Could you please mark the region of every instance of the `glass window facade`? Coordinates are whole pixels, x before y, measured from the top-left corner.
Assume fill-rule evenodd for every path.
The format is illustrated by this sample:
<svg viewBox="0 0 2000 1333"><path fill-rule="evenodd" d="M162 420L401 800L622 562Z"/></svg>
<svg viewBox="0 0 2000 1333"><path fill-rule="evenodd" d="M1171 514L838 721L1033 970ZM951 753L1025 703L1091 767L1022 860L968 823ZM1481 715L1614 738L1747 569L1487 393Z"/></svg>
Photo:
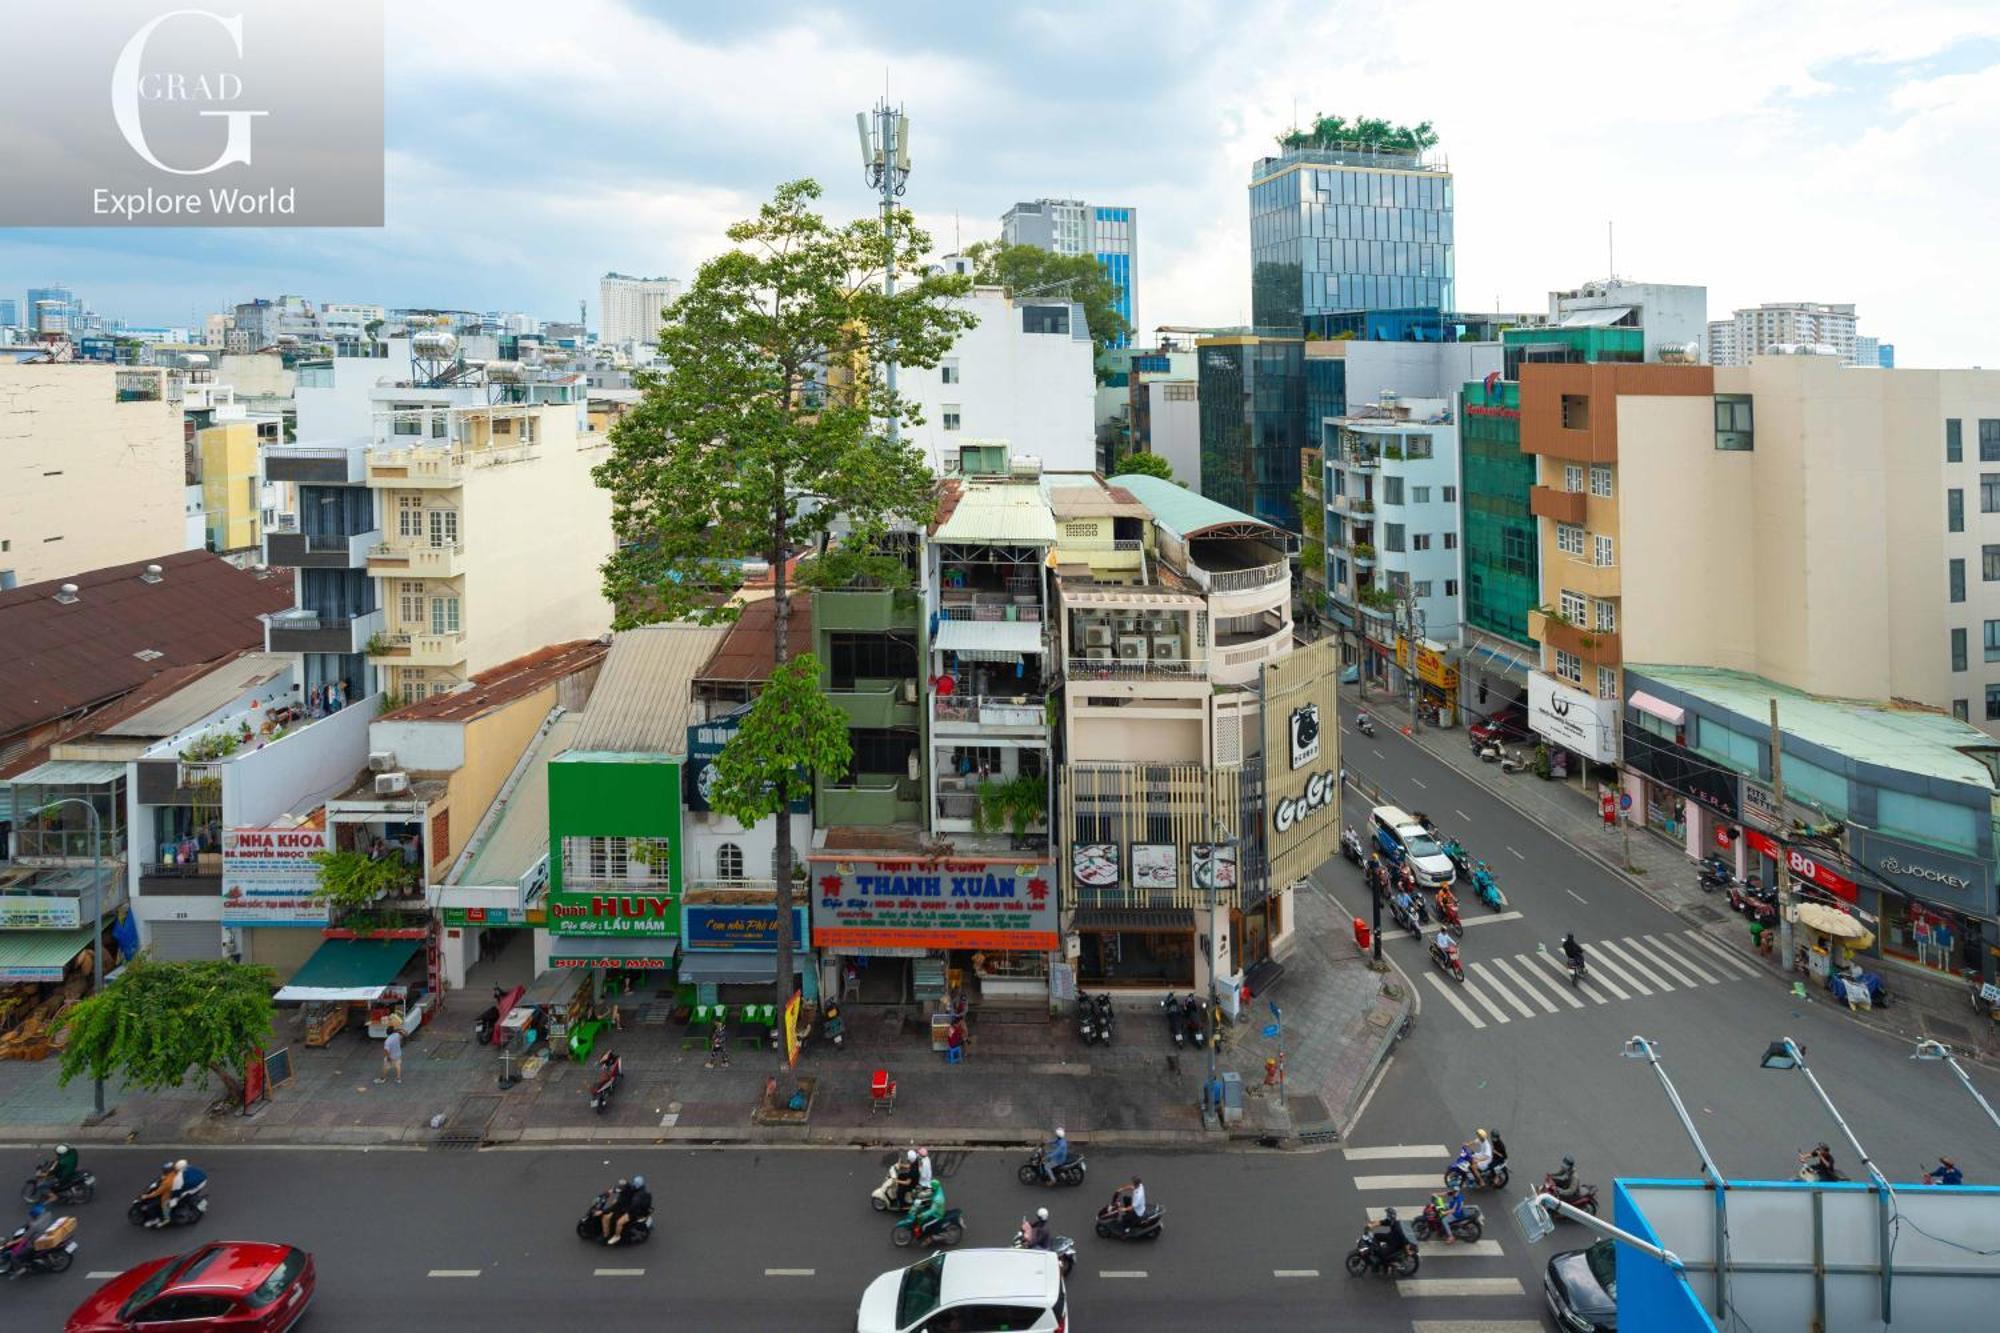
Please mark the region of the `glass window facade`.
<svg viewBox="0 0 2000 1333"><path fill-rule="evenodd" d="M1304 328L1312 317L1345 311L1399 309L1455 310L1452 176L1414 167L1410 158L1380 160L1381 165L1362 165L1373 155L1355 155L1351 164L1301 160L1296 154L1272 163L1273 171L1250 185L1254 323L1259 327Z"/></svg>
<svg viewBox="0 0 2000 1333"><path fill-rule="evenodd" d="M1466 578L1465 615L1474 627L1527 646L1527 615L1539 602L1539 576L1535 520L1529 509L1529 494L1535 483L1535 460L1520 451L1519 384L1496 381L1490 394L1482 381L1464 384L1460 405L1460 443L1463 486L1461 513Z"/></svg>
<svg viewBox="0 0 2000 1333"><path fill-rule="evenodd" d="M1302 485L1301 451L1319 436L1307 430L1305 359L1302 340L1291 338L1245 338L1239 341L1202 343L1198 349L1202 494L1291 531L1300 530L1295 498Z"/></svg>

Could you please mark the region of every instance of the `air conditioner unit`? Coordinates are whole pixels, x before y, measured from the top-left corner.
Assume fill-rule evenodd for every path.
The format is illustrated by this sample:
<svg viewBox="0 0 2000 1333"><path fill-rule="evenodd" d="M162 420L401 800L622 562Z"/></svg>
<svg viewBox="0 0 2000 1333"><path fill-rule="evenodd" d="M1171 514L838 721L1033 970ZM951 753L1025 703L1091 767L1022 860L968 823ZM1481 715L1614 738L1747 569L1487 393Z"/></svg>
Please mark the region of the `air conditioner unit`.
<svg viewBox="0 0 2000 1333"><path fill-rule="evenodd" d="M902 682L901 696L904 703L915 703L917 699L917 682L913 679L907 679Z"/></svg>
<svg viewBox="0 0 2000 1333"><path fill-rule="evenodd" d="M404 794L409 790L409 780L407 774L401 771L378 773L374 779L373 788L375 796L388 796Z"/></svg>
<svg viewBox="0 0 2000 1333"><path fill-rule="evenodd" d="M1118 660L1128 662L1144 662L1148 660L1148 640L1142 634L1120 635L1118 642Z"/></svg>
<svg viewBox="0 0 2000 1333"><path fill-rule="evenodd" d="M1110 626L1100 623L1087 625L1084 632L1086 645L1092 647L1109 647L1112 641Z"/></svg>
<svg viewBox="0 0 2000 1333"><path fill-rule="evenodd" d="M1109 662L1113 660L1111 649L1107 646L1091 646L1086 651L1086 657L1089 662Z"/></svg>
<svg viewBox="0 0 2000 1333"><path fill-rule="evenodd" d="M396 767L394 752L389 751L371 751L368 756L367 764L369 772L380 773L392 772Z"/></svg>
<svg viewBox="0 0 2000 1333"><path fill-rule="evenodd" d="M1184 659L1183 640L1179 634L1156 634L1152 640L1152 653L1155 660L1164 661L1178 661Z"/></svg>

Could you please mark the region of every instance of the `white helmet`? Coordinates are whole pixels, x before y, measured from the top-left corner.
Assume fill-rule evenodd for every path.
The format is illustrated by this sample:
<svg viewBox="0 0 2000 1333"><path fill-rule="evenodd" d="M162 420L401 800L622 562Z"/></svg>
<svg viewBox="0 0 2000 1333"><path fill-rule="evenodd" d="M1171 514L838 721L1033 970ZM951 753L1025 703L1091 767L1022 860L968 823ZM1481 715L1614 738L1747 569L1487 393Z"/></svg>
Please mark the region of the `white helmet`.
<svg viewBox="0 0 2000 1333"><path fill-rule="evenodd" d="M1049 1220L1049 1213L1047 1207L1037 1209L1037 1219L1045 1222Z"/></svg>
<svg viewBox="0 0 2000 1333"><path fill-rule="evenodd" d="M913 1163L917 1160L918 1154L915 1149L911 1149L906 1152L905 1161Z"/></svg>
<svg viewBox="0 0 2000 1333"><path fill-rule="evenodd" d="M1066 1133L1065 1129L1061 1127L1057 1127L1055 1131L1056 1138L1066 1138Z"/></svg>
<svg viewBox="0 0 2000 1333"><path fill-rule="evenodd" d="M181 1171L187 1170L189 1166L187 1159L179 1159L174 1164L174 1169Z"/></svg>

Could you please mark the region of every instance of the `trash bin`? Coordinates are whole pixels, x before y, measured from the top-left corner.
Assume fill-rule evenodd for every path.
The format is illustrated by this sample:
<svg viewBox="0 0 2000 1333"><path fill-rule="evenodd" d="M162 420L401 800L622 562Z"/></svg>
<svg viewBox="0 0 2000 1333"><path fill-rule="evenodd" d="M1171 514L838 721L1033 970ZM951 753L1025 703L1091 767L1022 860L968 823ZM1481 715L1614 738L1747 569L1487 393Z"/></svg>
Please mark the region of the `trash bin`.
<svg viewBox="0 0 2000 1333"><path fill-rule="evenodd" d="M1240 1075L1232 1071L1226 1071L1221 1074L1222 1092L1221 1119L1225 1125L1241 1122L1244 1113L1243 1092Z"/></svg>

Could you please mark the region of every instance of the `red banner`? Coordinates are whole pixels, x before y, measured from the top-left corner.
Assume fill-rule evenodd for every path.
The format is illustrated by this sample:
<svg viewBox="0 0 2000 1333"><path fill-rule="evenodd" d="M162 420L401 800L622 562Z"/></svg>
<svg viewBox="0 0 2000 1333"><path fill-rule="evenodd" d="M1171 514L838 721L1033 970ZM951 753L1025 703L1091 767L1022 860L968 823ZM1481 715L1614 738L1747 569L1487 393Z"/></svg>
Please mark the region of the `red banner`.
<svg viewBox="0 0 2000 1333"><path fill-rule="evenodd" d="M1783 848L1768 836L1753 828L1745 827L1744 834L1752 849L1773 860L1783 857L1791 873L1849 902L1858 901L1858 887L1854 882L1797 848Z"/></svg>

